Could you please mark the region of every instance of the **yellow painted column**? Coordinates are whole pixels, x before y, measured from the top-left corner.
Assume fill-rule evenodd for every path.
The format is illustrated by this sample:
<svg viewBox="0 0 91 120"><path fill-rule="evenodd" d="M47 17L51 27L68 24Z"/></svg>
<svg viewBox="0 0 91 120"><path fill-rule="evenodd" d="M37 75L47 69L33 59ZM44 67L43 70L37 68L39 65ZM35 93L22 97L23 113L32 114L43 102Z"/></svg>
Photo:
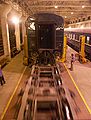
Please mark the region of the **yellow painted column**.
<svg viewBox="0 0 91 120"><path fill-rule="evenodd" d="M64 36L63 49L62 59L59 61L64 62L66 61L66 57L67 47L67 36Z"/></svg>
<svg viewBox="0 0 91 120"><path fill-rule="evenodd" d="M82 57L85 57L85 36L80 36L80 51L79 52Z"/></svg>
<svg viewBox="0 0 91 120"><path fill-rule="evenodd" d="M86 63L85 52L85 36L80 36L80 52L79 50L80 59L79 57L80 62L84 63L85 61Z"/></svg>

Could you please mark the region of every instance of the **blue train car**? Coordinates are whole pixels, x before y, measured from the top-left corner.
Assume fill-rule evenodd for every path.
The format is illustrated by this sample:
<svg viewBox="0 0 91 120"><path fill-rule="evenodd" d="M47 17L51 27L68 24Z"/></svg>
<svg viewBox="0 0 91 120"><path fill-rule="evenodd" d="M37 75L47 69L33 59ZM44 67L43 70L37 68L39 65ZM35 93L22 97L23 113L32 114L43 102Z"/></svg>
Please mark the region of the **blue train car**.
<svg viewBox="0 0 91 120"><path fill-rule="evenodd" d="M80 37L81 35L85 36L85 49L86 59L87 57L90 61L91 59L91 29L89 28L67 28L66 30L65 28L65 33L68 37L67 42L67 44L78 52L79 52L80 48Z"/></svg>

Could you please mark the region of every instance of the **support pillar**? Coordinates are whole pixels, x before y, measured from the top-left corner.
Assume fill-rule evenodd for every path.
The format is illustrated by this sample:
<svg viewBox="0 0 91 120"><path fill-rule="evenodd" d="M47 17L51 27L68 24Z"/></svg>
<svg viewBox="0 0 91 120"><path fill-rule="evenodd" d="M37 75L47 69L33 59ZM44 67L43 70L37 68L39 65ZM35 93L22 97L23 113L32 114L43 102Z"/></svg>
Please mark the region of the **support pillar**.
<svg viewBox="0 0 91 120"><path fill-rule="evenodd" d="M17 24L15 24L15 29L16 41L16 47L19 52L21 50L20 43L20 34L19 23Z"/></svg>
<svg viewBox="0 0 91 120"><path fill-rule="evenodd" d="M26 30L25 21L27 20L28 16L26 16L24 17L23 15L22 20L22 37L23 43L21 44L24 44L24 38L26 34Z"/></svg>
<svg viewBox="0 0 91 120"><path fill-rule="evenodd" d="M3 42L4 48L4 54L5 56L9 56L10 59L11 57L10 48L9 35L8 26L7 21L7 17L6 16L2 16L1 19L2 33Z"/></svg>
<svg viewBox="0 0 91 120"><path fill-rule="evenodd" d="M64 36L63 49L62 59L59 61L64 62L66 61L66 54L67 50L66 52L67 48L67 36Z"/></svg>
<svg viewBox="0 0 91 120"><path fill-rule="evenodd" d="M24 56L23 61L24 65L28 65L28 46L27 35L25 35L24 40Z"/></svg>
<svg viewBox="0 0 91 120"><path fill-rule="evenodd" d="M11 57L10 47L9 36L8 26L7 19L7 14L10 12L11 8L9 5L2 5L2 8L0 10L1 21L2 33L3 42L4 50L4 55L9 57L8 58L10 61Z"/></svg>
<svg viewBox="0 0 91 120"><path fill-rule="evenodd" d="M16 48L19 52L21 49L20 36L20 28L19 24L20 26L19 22L16 22L15 25L15 29L16 41ZM21 17L21 13L17 12L17 11L12 9L12 12L14 16L17 16L18 21L19 21ZM12 13L11 16L12 18Z"/></svg>
<svg viewBox="0 0 91 120"><path fill-rule="evenodd" d="M24 65L28 65L28 43L27 39L26 30L25 21L27 20L28 16L22 16L22 37L23 43L22 43L24 46L24 54L23 63Z"/></svg>
<svg viewBox="0 0 91 120"><path fill-rule="evenodd" d="M85 63L87 61L85 57L85 36L80 36L80 43L79 56L79 61L83 63Z"/></svg>
<svg viewBox="0 0 91 120"><path fill-rule="evenodd" d="M8 18L12 20L12 21L15 26L15 30L16 44L16 48L19 52L21 50L20 39L20 31L19 20L22 14L17 11L14 9L13 8L11 12L8 17Z"/></svg>

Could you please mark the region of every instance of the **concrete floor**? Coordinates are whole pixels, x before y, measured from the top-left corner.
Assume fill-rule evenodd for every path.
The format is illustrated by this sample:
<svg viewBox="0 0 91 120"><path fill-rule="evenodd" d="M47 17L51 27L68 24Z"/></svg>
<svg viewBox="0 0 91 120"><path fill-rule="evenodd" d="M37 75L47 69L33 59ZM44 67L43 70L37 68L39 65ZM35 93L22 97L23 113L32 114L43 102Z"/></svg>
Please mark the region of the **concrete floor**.
<svg viewBox="0 0 91 120"><path fill-rule="evenodd" d="M73 65L73 71L71 71L69 70L72 76L75 81L75 82L77 85L81 93L84 98L84 100L85 100L89 110L89 111L91 115L91 62L87 61L89 62L82 64L76 59L76 60ZM67 57L66 65L68 69L70 66L70 57L71 53L77 54L76 53L73 49L72 49L68 47L67 52L67 53L66 59Z"/></svg>
<svg viewBox="0 0 91 120"><path fill-rule="evenodd" d="M23 65L23 53L22 52L20 53L16 56L15 55L15 59L14 57L9 64L8 64L2 69L4 77L6 81L6 85L5 83L2 87L0 84L0 118L1 116L4 111L6 107L9 102L7 102L11 99L10 98L14 91L17 84L21 78L22 73L24 72L26 67Z"/></svg>

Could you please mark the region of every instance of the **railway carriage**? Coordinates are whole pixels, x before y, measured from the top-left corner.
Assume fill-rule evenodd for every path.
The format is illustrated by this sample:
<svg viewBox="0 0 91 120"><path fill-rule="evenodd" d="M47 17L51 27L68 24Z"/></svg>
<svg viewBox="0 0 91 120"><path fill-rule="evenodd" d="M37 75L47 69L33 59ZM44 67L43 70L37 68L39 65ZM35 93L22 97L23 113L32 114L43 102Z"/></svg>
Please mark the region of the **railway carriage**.
<svg viewBox="0 0 91 120"><path fill-rule="evenodd" d="M86 29L88 28L67 28L69 29L65 29L65 33L68 37L67 42L67 44L78 52L79 52L80 48L80 37L81 35L85 36L85 49L86 59L87 57L90 61L91 59L91 29L90 28Z"/></svg>
<svg viewBox="0 0 91 120"><path fill-rule="evenodd" d="M25 47L28 47L27 51L28 53L28 63L33 63L34 61L34 64L37 62L39 57L41 56L42 58L41 63L43 62L48 63L52 63L53 59L52 60L50 59L52 54L57 55L59 55L61 59L63 53L63 49L64 33L64 21L62 17L60 16L54 15L56 14L44 13L34 14L34 19L31 19L31 17L28 18L26 22L27 34L27 41L28 45Z"/></svg>

